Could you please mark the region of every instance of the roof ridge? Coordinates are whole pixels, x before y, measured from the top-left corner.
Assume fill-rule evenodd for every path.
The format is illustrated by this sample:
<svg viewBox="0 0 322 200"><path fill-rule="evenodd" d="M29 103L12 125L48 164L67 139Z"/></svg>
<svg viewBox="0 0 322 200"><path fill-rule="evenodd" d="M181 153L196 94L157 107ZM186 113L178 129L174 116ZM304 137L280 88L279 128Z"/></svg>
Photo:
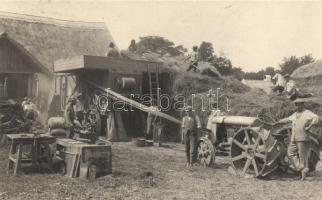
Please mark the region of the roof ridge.
<svg viewBox="0 0 322 200"><path fill-rule="evenodd" d="M77 27L91 29L106 29L105 23L103 21L99 22L91 22L79 21L60 19L50 17L46 17L33 15L10 12L8 12L0 11L0 18L12 19L34 23L39 23L48 24L66 27Z"/></svg>

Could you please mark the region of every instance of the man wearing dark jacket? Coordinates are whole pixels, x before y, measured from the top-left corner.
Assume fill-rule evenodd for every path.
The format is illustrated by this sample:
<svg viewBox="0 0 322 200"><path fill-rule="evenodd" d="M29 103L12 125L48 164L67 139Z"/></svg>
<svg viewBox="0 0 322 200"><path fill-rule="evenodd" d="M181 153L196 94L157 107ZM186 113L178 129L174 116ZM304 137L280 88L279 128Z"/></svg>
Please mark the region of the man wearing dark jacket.
<svg viewBox="0 0 322 200"><path fill-rule="evenodd" d="M184 135L185 141L185 148L187 160L187 164L186 165L187 167L191 167L196 159L196 155L197 135L197 129L202 127L201 126L200 120L198 116L198 115L193 114L192 111L192 107L188 106L186 109L186 116L183 117L182 124L182 130Z"/></svg>
<svg viewBox="0 0 322 200"><path fill-rule="evenodd" d="M75 114L74 107L76 103L76 99L72 97L69 99L64 111L64 117L66 125L69 129L70 133L69 134L69 138L73 138L74 134L74 126Z"/></svg>

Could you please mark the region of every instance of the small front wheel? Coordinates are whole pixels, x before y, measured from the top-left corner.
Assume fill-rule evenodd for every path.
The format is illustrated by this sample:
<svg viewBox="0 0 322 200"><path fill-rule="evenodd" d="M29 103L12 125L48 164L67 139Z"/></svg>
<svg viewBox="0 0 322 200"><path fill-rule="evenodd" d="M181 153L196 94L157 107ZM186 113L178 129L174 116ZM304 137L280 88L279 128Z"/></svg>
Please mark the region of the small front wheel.
<svg viewBox="0 0 322 200"><path fill-rule="evenodd" d="M205 167L209 167L214 163L215 159L215 149L212 143L208 138L204 137L202 137L199 142L198 145L198 153L197 158L201 166Z"/></svg>

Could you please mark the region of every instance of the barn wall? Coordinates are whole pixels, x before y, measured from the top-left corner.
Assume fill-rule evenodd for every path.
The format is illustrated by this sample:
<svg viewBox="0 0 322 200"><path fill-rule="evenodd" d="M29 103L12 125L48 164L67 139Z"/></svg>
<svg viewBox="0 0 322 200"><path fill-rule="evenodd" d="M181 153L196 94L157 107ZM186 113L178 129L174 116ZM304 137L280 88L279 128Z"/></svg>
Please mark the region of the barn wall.
<svg viewBox="0 0 322 200"><path fill-rule="evenodd" d="M40 71L33 67L26 56L24 55L6 39L0 39L0 73L34 73Z"/></svg>
<svg viewBox="0 0 322 200"><path fill-rule="evenodd" d="M0 73L3 77L7 77L8 91L8 97L13 98L18 101L22 101L23 97L27 96L31 98L37 103L39 103L39 98L41 95L47 100L48 96L51 86L51 78L48 77L48 75L42 74L38 68L33 65L29 57L21 52L22 51L12 44L8 39L2 38L0 41ZM36 94L37 86L37 79L38 81L38 94Z"/></svg>

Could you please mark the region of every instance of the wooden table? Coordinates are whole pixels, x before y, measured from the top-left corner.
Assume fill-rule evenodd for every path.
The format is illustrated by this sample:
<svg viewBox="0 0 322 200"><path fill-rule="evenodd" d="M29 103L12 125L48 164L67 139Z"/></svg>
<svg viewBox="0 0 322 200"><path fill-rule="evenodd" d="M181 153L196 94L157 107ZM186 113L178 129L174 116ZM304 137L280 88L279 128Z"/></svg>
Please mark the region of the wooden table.
<svg viewBox="0 0 322 200"><path fill-rule="evenodd" d="M9 143L11 140L11 145L10 147L8 164L7 169L8 175L13 168L13 173L16 174L18 173L22 161L30 162L31 160L32 166L34 166L38 165L41 158L42 158L41 152L41 146L45 148L45 153L44 155L51 171L52 169L52 158L50 149L49 144L55 143L56 139L53 137L49 135L43 134L25 134L23 133L19 134L8 134L7 136ZM24 146L28 146L27 145L31 146L31 159L29 158L23 158L22 155Z"/></svg>

